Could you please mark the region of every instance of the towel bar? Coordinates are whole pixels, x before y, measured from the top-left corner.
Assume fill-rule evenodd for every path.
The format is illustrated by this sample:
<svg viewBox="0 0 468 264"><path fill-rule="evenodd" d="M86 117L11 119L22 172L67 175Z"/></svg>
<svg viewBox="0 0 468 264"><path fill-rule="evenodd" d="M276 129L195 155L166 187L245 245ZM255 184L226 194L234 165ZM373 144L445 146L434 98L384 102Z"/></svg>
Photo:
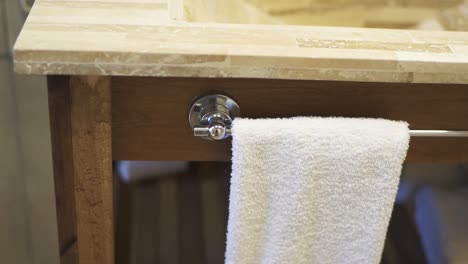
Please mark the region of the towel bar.
<svg viewBox="0 0 468 264"><path fill-rule="evenodd" d="M468 137L468 131L447 130L410 130L410 136L415 137Z"/></svg>
<svg viewBox="0 0 468 264"><path fill-rule="evenodd" d="M240 107L233 99L227 96L219 94L210 94L202 97L196 100L191 106L189 114L189 122L193 130L194 137L195 136L210 140L222 140L231 136L231 128L233 119L240 116ZM410 130L410 136L415 137L468 137L468 131L444 130Z"/></svg>

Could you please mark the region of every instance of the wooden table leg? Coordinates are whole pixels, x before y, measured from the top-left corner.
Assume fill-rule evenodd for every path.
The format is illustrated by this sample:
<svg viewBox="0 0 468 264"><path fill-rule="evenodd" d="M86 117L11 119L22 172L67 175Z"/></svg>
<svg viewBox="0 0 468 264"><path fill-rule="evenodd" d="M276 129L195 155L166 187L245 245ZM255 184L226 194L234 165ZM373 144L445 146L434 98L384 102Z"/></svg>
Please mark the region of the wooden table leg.
<svg viewBox="0 0 468 264"><path fill-rule="evenodd" d="M86 264L90 263L109 264L114 263L113 199L112 176L111 127L111 110L110 77L78 76L49 76L48 81L50 117L54 174L61 263L65 264L74 263Z"/></svg>

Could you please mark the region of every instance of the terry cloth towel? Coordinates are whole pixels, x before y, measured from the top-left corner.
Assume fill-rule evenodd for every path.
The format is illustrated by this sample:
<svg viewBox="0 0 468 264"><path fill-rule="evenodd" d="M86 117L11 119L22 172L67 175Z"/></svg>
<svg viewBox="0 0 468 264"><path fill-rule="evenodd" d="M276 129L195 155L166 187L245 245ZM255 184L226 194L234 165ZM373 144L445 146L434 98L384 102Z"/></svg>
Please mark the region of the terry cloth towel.
<svg viewBox="0 0 468 264"><path fill-rule="evenodd" d="M409 143L409 132L407 123L376 119L367 119L300 117L288 119L235 119L233 124L232 171L226 252L225 259L227 264L258 263L379 263L402 167Z"/></svg>

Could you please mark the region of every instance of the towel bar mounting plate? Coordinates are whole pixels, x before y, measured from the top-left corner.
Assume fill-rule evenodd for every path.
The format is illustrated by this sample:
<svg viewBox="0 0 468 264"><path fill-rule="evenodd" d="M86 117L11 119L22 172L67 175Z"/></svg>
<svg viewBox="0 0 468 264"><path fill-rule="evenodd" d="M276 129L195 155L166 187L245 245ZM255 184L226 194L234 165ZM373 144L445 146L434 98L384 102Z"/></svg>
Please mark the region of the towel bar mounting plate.
<svg viewBox="0 0 468 264"><path fill-rule="evenodd" d="M192 127L194 135L209 140L221 140L231 136L231 127L233 119L240 116L240 109L238 104L231 98L220 94L213 94L211 95L207 95L200 98L195 101L190 108L189 117L190 126Z"/></svg>

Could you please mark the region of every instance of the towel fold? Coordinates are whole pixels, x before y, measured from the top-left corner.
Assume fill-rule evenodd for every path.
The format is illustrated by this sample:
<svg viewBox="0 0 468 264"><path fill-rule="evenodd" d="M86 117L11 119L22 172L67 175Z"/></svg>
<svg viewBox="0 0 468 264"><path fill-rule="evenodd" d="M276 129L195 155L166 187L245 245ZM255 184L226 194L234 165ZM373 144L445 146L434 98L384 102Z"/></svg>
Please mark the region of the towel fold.
<svg viewBox="0 0 468 264"><path fill-rule="evenodd" d="M409 141L409 132L407 123L376 119L318 118L299 117L287 119L236 119L233 124L233 165L231 183L227 243L225 258L227 264L259 263L379 263L387 228L395 197L402 165L406 155Z"/></svg>

